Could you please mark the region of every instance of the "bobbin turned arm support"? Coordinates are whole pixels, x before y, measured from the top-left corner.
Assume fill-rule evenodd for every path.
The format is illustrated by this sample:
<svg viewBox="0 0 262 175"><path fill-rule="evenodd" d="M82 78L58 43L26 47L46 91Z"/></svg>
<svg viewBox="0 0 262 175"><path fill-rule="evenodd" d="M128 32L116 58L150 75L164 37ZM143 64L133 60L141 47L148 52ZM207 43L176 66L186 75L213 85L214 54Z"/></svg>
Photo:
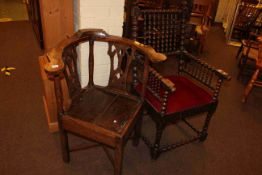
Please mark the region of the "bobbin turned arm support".
<svg viewBox="0 0 262 175"><path fill-rule="evenodd" d="M179 74L182 74L190 77L194 79L202 85L203 85L212 90L213 90L213 94L214 100L218 97L221 85L224 80L228 80L228 82L231 78L228 73L220 69L218 69L210 65L201 59L198 58L188 53L183 53L180 57L179 68Z"/></svg>

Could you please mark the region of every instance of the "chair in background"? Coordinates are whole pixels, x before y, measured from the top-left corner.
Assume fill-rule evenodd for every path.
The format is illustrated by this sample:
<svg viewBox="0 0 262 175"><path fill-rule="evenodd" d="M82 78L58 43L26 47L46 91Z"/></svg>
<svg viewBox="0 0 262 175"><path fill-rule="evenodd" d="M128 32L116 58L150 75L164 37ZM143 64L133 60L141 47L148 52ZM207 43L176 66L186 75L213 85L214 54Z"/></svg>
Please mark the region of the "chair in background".
<svg viewBox="0 0 262 175"><path fill-rule="evenodd" d="M248 39L250 40L243 40L242 48L240 48L241 50L241 52L237 54L240 55L238 66L239 66L239 70L237 78L239 79L246 73L251 69L252 72L254 68L255 63L256 64L258 57L260 41L256 40ZM259 36L255 35L254 36L255 38L259 38Z"/></svg>
<svg viewBox="0 0 262 175"><path fill-rule="evenodd" d="M255 69L246 87L245 86L244 94L242 100L242 102L246 102L248 97L254 86L261 87L262 87L262 82L260 79L259 81L259 76L262 70L262 46L261 41L262 43L262 38L259 38L260 42L258 50L257 60L256 58L255 63L256 61L255 65Z"/></svg>
<svg viewBox="0 0 262 175"><path fill-rule="evenodd" d="M239 47L236 57L237 60L239 58L243 48L248 46L248 45L252 44L251 48L258 49L258 42L252 42L257 40L255 39L261 34L262 26L262 15L261 11L258 17L252 26L250 26L249 30L247 35L249 36L246 38L241 39L241 43L240 48ZM252 41L251 42L251 43L248 42Z"/></svg>
<svg viewBox="0 0 262 175"><path fill-rule="evenodd" d="M124 146L133 132L133 144L137 146L139 139L141 124L141 114L145 89L148 76L148 65L149 60L154 61L164 60L165 56L157 53L150 47L142 45L137 42L119 37L109 35L102 30L97 29L81 30L69 38L64 41L45 55L50 62L44 67L49 77L54 80L56 99L58 111L58 121L59 125L63 158L64 162L69 162L69 152L84 149L81 147L69 149L68 138L68 132L97 143L96 145L86 146L85 148L89 148L97 146L102 146L108 156L114 167L114 175L120 175ZM103 42L108 46L108 50L105 50L105 55L108 55L108 59L103 60L108 64L109 62L110 72L107 86L99 86L94 83L94 73L95 69L94 64L96 57L94 53L94 48L98 42ZM79 44L84 42L89 44L89 56L88 61L89 79L87 87L81 88L80 81L77 69L78 56L76 50ZM66 108L63 99L63 94L68 92L63 91L61 87L61 81L63 77L65 78L70 98L70 105ZM138 73L133 73L132 69L136 70L136 63L138 59L136 55L143 55L144 62L143 69ZM142 88L142 92L139 97L132 94L132 88L136 81L138 77ZM106 146L114 149L115 158L113 159L107 150Z"/></svg>
<svg viewBox="0 0 262 175"><path fill-rule="evenodd" d="M246 3L242 3L239 7L238 13L235 20L234 27L232 31L232 39L233 37L236 41L237 40L241 41L241 39L247 39L249 35L250 31L250 30L256 21L261 12L261 9L256 6L257 5Z"/></svg>
<svg viewBox="0 0 262 175"><path fill-rule="evenodd" d="M195 30L193 40L195 40L197 43L197 52L199 53L203 53L205 42L207 34L210 29L212 20L211 12L212 8L212 5L210 0L194 0L193 6L191 14L189 23L195 26Z"/></svg>
<svg viewBox="0 0 262 175"><path fill-rule="evenodd" d="M222 70L214 68L203 61L188 53L184 52L176 55L180 60L177 74L164 77L151 67L149 75L145 98L148 113L155 123L156 127L155 137L153 141L150 141L147 136L143 135L142 137L144 141L149 148L153 159L157 159L161 153L169 151L181 146L198 140L203 141L207 138L208 132L208 127L212 117L216 110L218 104L220 88L224 80L230 80L229 75ZM196 134L188 139L178 141L172 144L164 145L161 142L162 135L167 127L178 122L178 121L182 121ZM193 117L202 117L206 116L204 119L203 125L199 130L190 122L186 119ZM137 85L136 91L141 94L141 88Z"/></svg>

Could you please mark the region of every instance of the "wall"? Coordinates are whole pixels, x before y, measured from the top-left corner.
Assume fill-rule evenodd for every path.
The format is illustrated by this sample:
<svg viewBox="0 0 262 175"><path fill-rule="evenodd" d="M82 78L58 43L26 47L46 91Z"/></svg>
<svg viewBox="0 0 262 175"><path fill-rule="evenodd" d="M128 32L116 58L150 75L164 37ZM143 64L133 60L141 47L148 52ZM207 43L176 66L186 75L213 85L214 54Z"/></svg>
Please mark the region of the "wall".
<svg viewBox="0 0 262 175"><path fill-rule="evenodd" d="M122 36L122 30L124 11L124 0L75 0L74 5L74 24L75 30L86 28L102 28L108 33L112 35L117 35ZM105 60L108 56L107 55L107 45L100 43L95 45L95 70L94 83L101 85L106 85L108 80L109 72L109 59ZM89 51L88 44L83 44L78 48L80 57L79 60L79 71L81 78L81 83L84 87L88 82L88 60Z"/></svg>

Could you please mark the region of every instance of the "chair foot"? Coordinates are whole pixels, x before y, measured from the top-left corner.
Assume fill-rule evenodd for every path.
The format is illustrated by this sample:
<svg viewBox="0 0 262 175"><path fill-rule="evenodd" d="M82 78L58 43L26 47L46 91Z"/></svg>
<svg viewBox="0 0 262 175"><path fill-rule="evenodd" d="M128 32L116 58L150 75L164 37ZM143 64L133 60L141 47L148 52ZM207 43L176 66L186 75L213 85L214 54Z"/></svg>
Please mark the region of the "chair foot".
<svg viewBox="0 0 262 175"><path fill-rule="evenodd" d="M208 135L208 133L204 132L202 132L201 134L200 132L199 139L202 143L203 142L205 141Z"/></svg>
<svg viewBox="0 0 262 175"><path fill-rule="evenodd" d="M155 160L160 156L160 152L159 147L160 146L156 145L152 147L150 151L151 151L151 157L154 161Z"/></svg>
<svg viewBox="0 0 262 175"><path fill-rule="evenodd" d="M60 137L61 141L62 155L63 160L65 163L69 163L70 161L69 146L68 140L68 136L67 132L62 129L60 129Z"/></svg>
<svg viewBox="0 0 262 175"><path fill-rule="evenodd" d="M143 119L142 121L142 115L138 120L135 126L135 129L132 141L133 146L138 146L138 145L140 141L141 133L142 123Z"/></svg>

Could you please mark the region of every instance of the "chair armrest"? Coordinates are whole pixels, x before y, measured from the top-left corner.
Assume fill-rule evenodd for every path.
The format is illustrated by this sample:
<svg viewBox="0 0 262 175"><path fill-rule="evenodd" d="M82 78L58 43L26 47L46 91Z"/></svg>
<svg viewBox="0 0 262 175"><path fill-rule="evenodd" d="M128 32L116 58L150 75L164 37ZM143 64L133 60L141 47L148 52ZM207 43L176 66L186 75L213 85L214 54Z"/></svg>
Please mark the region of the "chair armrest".
<svg viewBox="0 0 262 175"><path fill-rule="evenodd" d="M204 61L200 59L189 53L183 53L182 56L182 58L180 62L179 71L185 71L191 74L192 77L197 77L198 74L200 74L201 69L207 69L201 73L206 74L207 74L211 72L215 73L220 79L230 80L231 78L228 73L220 69L218 69L210 65ZM190 62L192 66L196 66L197 69L193 71L189 72L189 70L183 68L187 68L183 66L181 66L187 62Z"/></svg>
<svg viewBox="0 0 262 175"><path fill-rule="evenodd" d="M156 71L153 67L149 66L149 70L147 86L146 87L149 92L156 98L161 102L163 98L164 95L172 92L175 91L175 84L171 81L168 79L163 77L160 73ZM143 59L139 58L141 59L138 59L139 66L138 67L142 66L144 62L143 63ZM138 77L138 81L139 80L141 84L141 82Z"/></svg>
<svg viewBox="0 0 262 175"><path fill-rule="evenodd" d="M179 58L181 59L179 65L179 74L187 76L196 81L199 85L203 85L207 88L212 92L213 98L214 101L218 99L218 97L220 90L222 84L224 80L228 80L228 81L232 78L226 72L220 69L217 69L214 67L194 56L188 53L182 53L181 57Z"/></svg>

